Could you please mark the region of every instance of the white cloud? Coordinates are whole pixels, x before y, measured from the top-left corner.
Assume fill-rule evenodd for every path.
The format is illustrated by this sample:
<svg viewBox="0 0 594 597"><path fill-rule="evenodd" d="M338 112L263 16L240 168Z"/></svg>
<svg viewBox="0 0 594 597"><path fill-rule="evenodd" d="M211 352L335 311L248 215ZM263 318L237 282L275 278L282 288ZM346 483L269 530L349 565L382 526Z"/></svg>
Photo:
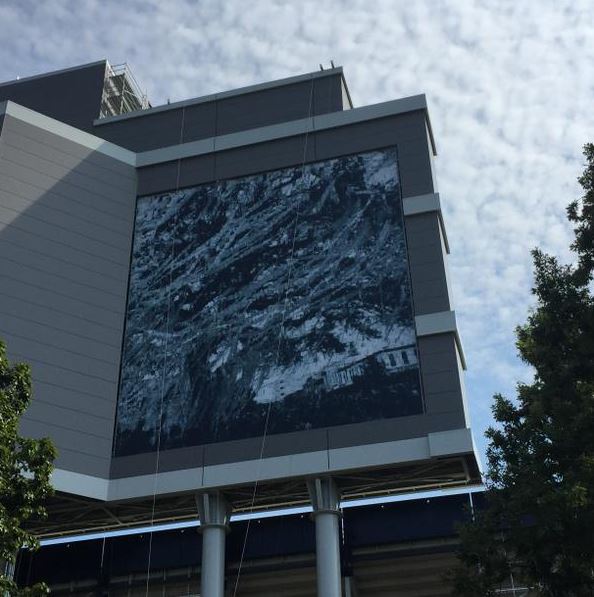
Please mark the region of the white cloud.
<svg viewBox="0 0 594 597"><path fill-rule="evenodd" d="M541 2L404 0L286 1L260 0L143 1L5 0L0 4L0 79L6 80L107 57L113 63L128 61L156 104L314 70L331 59L344 66L355 104L361 105L424 92L428 99L439 152L438 173L450 243L452 278L463 337L470 366L468 387L474 426L480 434L489 421L490 394L497 390L512 392L516 379L530 374L515 357L513 327L524 320L530 303L531 263L529 249L538 245L569 260L570 228L565 219L565 205L579 194L576 178L582 169L581 145L594 138L594 118L591 107L594 84L594 5L588 0L550 0Z"/></svg>

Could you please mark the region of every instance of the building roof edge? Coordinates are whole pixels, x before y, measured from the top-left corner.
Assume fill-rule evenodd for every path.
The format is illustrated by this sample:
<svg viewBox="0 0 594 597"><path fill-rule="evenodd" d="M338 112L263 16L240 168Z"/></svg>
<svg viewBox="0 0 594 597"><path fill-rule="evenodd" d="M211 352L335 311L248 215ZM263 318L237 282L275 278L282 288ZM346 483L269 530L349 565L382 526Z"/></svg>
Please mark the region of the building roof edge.
<svg viewBox="0 0 594 597"><path fill-rule="evenodd" d="M107 64L107 59L100 60L72 67L65 68L38 74L26 77L0 82L0 87L18 84L34 80L48 77L87 68L101 64Z"/></svg>
<svg viewBox="0 0 594 597"><path fill-rule="evenodd" d="M301 82L317 78L322 78L328 76L343 75L343 71L342 67L334 67L336 68L312 72L261 83L251 85L179 101L168 104L164 104L150 108L146 110L139 110L119 115L96 119L93 123L95 126L99 126L123 120L150 115L157 113L189 106L247 94Z"/></svg>

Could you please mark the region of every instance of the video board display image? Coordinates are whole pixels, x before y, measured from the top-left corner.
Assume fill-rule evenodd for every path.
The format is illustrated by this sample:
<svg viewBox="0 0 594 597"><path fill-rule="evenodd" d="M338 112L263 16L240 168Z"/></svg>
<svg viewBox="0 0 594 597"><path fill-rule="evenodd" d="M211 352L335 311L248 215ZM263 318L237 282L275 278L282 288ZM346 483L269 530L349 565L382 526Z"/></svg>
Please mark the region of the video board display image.
<svg viewBox="0 0 594 597"><path fill-rule="evenodd" d="M261 436L269 409L269 435L422 413L422 403L396 149L390 148L138 198L114 450L116 456L166 449Z"/></svg>

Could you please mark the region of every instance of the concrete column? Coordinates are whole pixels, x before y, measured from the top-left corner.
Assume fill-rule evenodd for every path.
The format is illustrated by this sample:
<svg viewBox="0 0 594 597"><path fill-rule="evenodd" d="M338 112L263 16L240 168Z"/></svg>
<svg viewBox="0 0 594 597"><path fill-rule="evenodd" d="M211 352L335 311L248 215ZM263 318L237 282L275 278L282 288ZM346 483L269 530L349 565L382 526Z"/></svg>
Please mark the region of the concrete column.
<svg viewBox="0 0 594 597"><path fill-rule="evenodd" d="M357 592L355 582L353 576L345 576L344 580L345 586L344 585L345 591L345 597L357 597Z"/></svg>
<svg viewBox="0 0 594 597"><path fill-rule="evenodd" d="M201 581L201 597L224 597L225 569L225 544L226 534L229 530L230 506L223 496L217 492L197 494L196 499L200 521L200 531L203 537L202 552Z"/></svg>
<svg viewBox="0 0 594 597"><path fill-rule="evenodd" d="M8 580L14 580L15 567L16 561L8 561L0 558L0 574L4 575Z"/></svg>
<svg viewBox="0 0 594 597"><path fill-rule="evenodd" d="M0 559L0 575L4 576L8 580L17 580L14 578L15 568L15 562L7 561L3 559ZM11 597L11 592L7 590L0 593L1 597Z"/></svg>
<svg viewBox="0 0 594 597"><path fill-rule="evenodd" d="M340 535L339 528L340 511L339 506L339 491L334 481L330 478L316 478L308 481L308 488L313 507L313 515L315 523L316 537L317 597L341 597Z"/></svg>

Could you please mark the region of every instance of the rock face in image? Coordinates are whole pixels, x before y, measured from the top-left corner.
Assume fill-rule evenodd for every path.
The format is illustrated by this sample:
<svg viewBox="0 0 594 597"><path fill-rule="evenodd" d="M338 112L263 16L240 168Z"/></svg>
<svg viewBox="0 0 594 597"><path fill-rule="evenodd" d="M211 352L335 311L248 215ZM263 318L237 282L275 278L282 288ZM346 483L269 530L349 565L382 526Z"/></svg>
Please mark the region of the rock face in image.
<svg viewBox="0 0 594 597"><path fill-rule="evenodd" d="M265 173L138 199L115 443L115 455L122 455L243 438L261 436L269 410L268 433L282 433L420 413L422 406L404 228L395 147Z"/></svg>

